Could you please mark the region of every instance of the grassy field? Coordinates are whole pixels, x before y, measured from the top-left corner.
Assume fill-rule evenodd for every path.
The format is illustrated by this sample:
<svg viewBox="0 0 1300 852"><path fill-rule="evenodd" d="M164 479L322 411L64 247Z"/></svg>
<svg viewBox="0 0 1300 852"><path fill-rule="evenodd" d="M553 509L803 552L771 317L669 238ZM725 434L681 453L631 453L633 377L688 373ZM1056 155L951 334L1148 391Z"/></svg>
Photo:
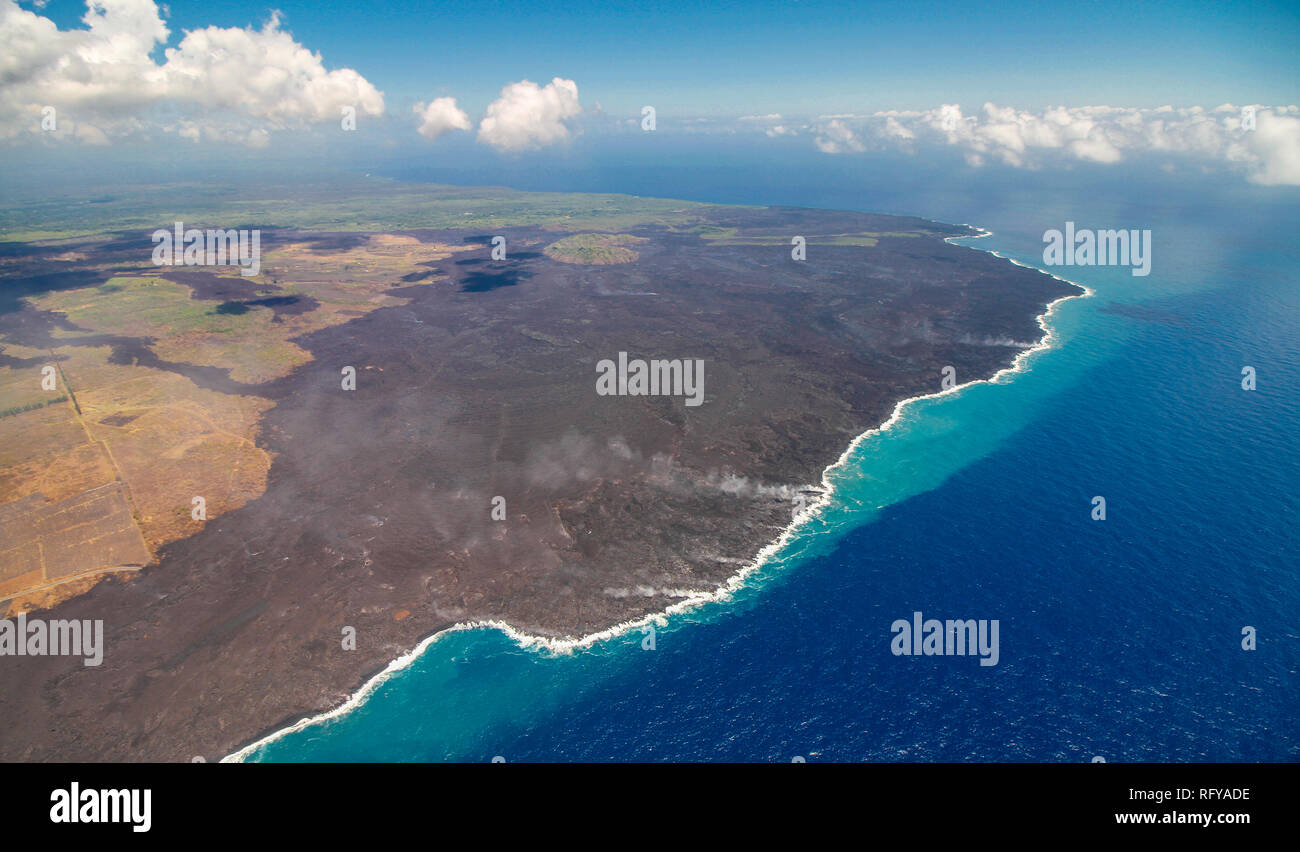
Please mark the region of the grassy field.
<svg viewBox="0 0 1300 852"><path fill-rule="evenodd" d="M348 177L327 185L262 185L244 188L201 184L115 188L90 202L84 197L57 196L23 201L0 211L0 242L65 240L117 231L152 231L182 221L189 227L290 227L315 230L376 232L418 229L498 229L513 226L550 226L567 230L596 229L615 230L641 224L688 225L697 220L696 212L710 205L681 201L609 194L535 193L499 188L468 188L401 182L369 177Z"/></svg>
<svg viewBox="0 0 1300 852"><path fill-rule="evenodd" d="M152 348L159 357L171 361L229 368L233 380L250 383L269 380L310 359L310 355L285 338L281 330L273 327L273 311L266 307L250 307L239 312L223 311L216 302L191 300L189 288L160 278L114 278L99 287L49 293L28 301L37 308L62 313L79 326L99 332L153 340ZM63 331L58 337L78 336Z"/></svg>
<svg viewBox="0 0 1300 852"><path fill-rule="evenodd" d="M115 278L97 287L48 293L29 300L36 308L64 313L72 322L84 327L132 337L159 337L184 334L244 335L257 324L257 313L251 312L241 315L219 312L215 303L190 300L190 288L157 277Z"/></svg>
<svg viewBox="0 0 1300 852"><path fill-rule="evenodd" d="M610 265L635 261L640 254L629 246L647 242L645 238L624 234L597 234L580 234L563 238L547 246L544 250L549 257L562 262L593 265Z"/></svg>

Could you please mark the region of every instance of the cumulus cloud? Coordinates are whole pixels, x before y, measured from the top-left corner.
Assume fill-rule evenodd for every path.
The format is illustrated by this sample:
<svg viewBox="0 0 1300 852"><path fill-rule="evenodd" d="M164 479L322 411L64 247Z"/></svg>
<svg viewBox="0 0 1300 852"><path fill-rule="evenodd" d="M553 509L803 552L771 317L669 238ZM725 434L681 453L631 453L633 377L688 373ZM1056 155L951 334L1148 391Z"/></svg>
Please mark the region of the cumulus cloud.
<svg viewBox="0 0 1300 852"><path fill-rule="evenodd" d="M835 154L866 151L866 146L858 134L841 119L833 118L818 127L814 143L818 149L824 153Z"/></svg>
<svg viewBox="0 0 1300 852"><path fill-rule="evenodd" d="M823 116L813 125L814 145L828 155L892 149L914 153L924 144L956 147L972 167L995 161L1017 168L1037 168L1054 162L1071 161L1112 164L1137 155L1173 155L1221 161L1245 172L1251 181L1262 184L1300 185L1300 110L1295 106L1263 106L1239 107L1227 103L1211 110L1200 107L1141 109L1097 106L1073 108L1055 107L1038 113L986 103L977 114L966 116L958 105L949 104L925 111L884 111L862 116Z"/></svg>
<svg viewBox="0 0 1300 852"><path fill-rule="evenodd" d="M1252 177L1255 182L1266 185L1300 185L1300 119L1294 106L1287 115L1270 111L1260 113L1257 117L1257 129L1247 136L1249 153L1258 159L1258 167Z"/></svg>
<svg viewBox="0 0 1300 852"><path fill-rule="evenodd" d="M807 129L807 125L793 123L778 113L771 113L740 116L737 120L740 124L740 128L747 131L751 130L756 131L761 130L767 137L772 138L787 136L797 136L802 131Z"/></svg>
<svg viewBox="0 0 1300 852"><path fill-rule="evenodd" d="M268 131L299 128L325 121L339 121L345 106L361 114L383 114L383 94L353 69L326 70L321 56L308 50L281 28L277 13L260 29L208 27L187 32L176 47L164 50L164 62L155 62L150 54L171 35L154 0L88 0L83 29L59 30L51 20L19 7L15 0L0 0L0 138L11 139L42 132L42 108L55 107L58 125L53 135L99 144L132 134L162 131L192 140L211 139L260 146L269 142Z"/></svg>
<svg viewBox="0 0 1300 852"><path fill-rule="evenodd" d="M541 147L566 140L571 135L565 121L581 114L577 85L574 81L557 77L544 87L527 80L509 84L502 89L500 97L489 105L485 116L479 125L478 140L502 151L517 151Z"/></svg>
<svg viewBox="0 0 1300 852"><path fill-rule="evenodd" d="M430 141L447 132L454 130L469 130L472 126L469 115L457 107L456 99L451 97L442 97L434 100L426 105L422 102L415 105L413 110L420 119L420 124L416 131Z"/></svg>

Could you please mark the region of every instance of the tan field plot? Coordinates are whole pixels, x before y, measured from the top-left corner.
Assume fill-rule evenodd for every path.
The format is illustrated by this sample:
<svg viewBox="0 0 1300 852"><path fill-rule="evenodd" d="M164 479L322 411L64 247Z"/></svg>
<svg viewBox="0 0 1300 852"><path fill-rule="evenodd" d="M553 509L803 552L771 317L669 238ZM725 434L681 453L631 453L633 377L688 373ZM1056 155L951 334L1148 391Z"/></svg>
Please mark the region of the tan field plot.
<svg viewBox="0 0 1300 852"><path fill-rule="evenodd" d="M192 496L205 496L209 518L261 494L271 458L253 442L258 416L271 404L264 400L226 395L200 389L184 377L161 370L108 363L109 348L69 347L52 349L48 358L60 368L58 403L0 418L0 595L12 612L52 604L93 584L69 580L101 580L114 569L145 566L159 546L193 532L198 523L190 517ZM39 369L4 370L13 378L39 387Z"/></svg>
<svg viewBox="0 0 1300 852"><path fill-rule="evenodd" d="M0 611L15 612L48 606L83 591L110 574L149 564L160 546L192 534L205 522L191 517L193 497L203 497L208 521L263 494L272 456L258 445L259 419L274 404L263 397L207 390L182 374L188 366L224 369L232 381L251 386L278 379L312 358L294 338L406 300L386 292L416 275L420 284L437 283L423 263L443 259L466 247L427 244L408 236L381 234L364 237L347 250L323 249L308 241L280 246L264 254L262 275L251 280L266 297L305 299L303 310L278 314L268 306L194 299L189 287L166 279L166 273L113 277L102 285L48 292L26 299L31 308L58 314L76 327L51 331L52 348L36 349L0 339L0 352L32 365L0 367ZM89 345L94 334L136 341L177 371L132 363L114 364L111 346ZM57 388L42 390L42 366L56 366Z"/></svg>
<svg viewBox="0 0 1300 852"><path fill-rule="evenodd" d="M133 519L122 482L112 482L57 502L48 501L42 494L33 494L0 507L0 540L7 546L0 554L0 594L11 584L18 588L52 583L77 575L109 568L136 568L148 562L150 554Z"/></svg>

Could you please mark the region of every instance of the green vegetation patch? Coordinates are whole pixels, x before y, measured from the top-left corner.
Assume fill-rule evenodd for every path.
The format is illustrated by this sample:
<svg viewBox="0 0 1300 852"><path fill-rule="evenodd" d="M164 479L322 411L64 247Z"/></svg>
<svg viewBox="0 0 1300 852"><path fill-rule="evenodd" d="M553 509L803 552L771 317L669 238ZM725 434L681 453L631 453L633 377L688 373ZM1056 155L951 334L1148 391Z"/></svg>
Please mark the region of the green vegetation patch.
<svg viewBox="0 0 1300 852"><path fill-rule="evenodd" d="M0 418L8 417L29 411L40 409L46 406L67 401L69 398L65 393L54 398L50 399L37 401L21 405L0 409Z"/></svg>
<svg viewBox="0 0 1300 852"><path fill-rule="evenodd" d="M243 334L257 324L257 313L271 314L267 309L245 312L222 311L218 304L190 299L190 288L161 278L149 277L116 277L98 287L52 292L29 298L36 308L63 313L74 323L82 327L139 337L159 337L198 332L217 334Z"/></svg>
<svg viewBox="0 0 1300 852"><path fill-rule="evenodd" d="M74 247L78 238L118 231L150 232L183 221L187 227L283 227L332 231L397 232L414 229L470 229L491 232L510 226L542 226L571 231L584 228L623 229L647 224L664 226L698 224L701 213L713 204L612 194L524 192L498 187L461 187L393 181L374 177L346 177L331 183L285 183L268 179L239 185L185 184L116 188L112 196L92 205L80 202L80 194L49 194L13 199L0 214L0 241L66 241Z"/></svg>
<svg viewBox="0 0 1300 852"><path fill-rule="evenodd" d="M645 238L624 234L591 233L575 235L563 238L547 246L544 250L547 255L555 260L568 263L598 265L611 265L631 262L639 258L639 253L628 246L648 242Z"/></svg>

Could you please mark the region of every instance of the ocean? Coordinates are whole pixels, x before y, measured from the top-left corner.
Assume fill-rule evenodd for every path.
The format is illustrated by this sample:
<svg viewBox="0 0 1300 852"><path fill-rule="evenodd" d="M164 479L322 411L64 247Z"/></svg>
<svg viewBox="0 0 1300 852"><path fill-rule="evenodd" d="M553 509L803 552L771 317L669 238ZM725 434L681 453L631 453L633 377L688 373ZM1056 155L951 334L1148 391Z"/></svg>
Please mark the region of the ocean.
<svg viewBox="0 0 1300 852"><path fill-rule="evenodd" d="M593 143L545 170L525 159L473 169L432 163L378 162L373 171L393 177L532 189L618 192L731 203L807 205L914 215L987 227L994 235L961 242L1041 268L1044 230L1065 226L1150 229L1154 248L1151 275L1135 278L1125 266L1051 269L1094 290L1094 296L1060 302L1050 319L1054 345L1026 357L1021 371L906 406L892 427L863 439L830 474L834 498L727 599L663 619L650 639L640 629L564 654L523 646L497 629L444 633L349 710L263 743L240 756L265 761L1295 761L1300 753L1300 286L1300 190L1252 186L1236 175L1163 170L1159 162L1033 172L877 157L832 157L798 149L707 142L669 159L647 146L613 152ZM998 664L984 667L977 656L895 656L890 625L919 611L925 618L999 620ZM1254 367L1256 388L1242 389L1243 367ZM1106 498L1106 519L1092 519L1096 496ZM1245 628L1254 630L1255 650L1242 648Z"/></svg>

